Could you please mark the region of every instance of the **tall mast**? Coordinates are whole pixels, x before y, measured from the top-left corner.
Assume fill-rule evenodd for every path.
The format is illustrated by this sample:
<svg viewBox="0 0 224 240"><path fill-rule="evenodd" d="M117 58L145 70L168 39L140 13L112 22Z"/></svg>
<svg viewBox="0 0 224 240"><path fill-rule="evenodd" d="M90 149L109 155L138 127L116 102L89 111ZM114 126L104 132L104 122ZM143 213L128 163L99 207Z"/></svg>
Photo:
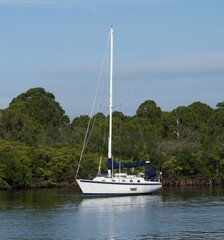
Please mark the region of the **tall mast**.
<svg viewBox="0 0 224 240"><path fill-rule="evenodd" d="M112 157L112 105L113 83L113 27L111 27L110 31L111 47L110 64L110 90L109 107L109 133L108 150L108 159L111 159ZM108 175L111 176L111 170L108 170Z"/></svg>

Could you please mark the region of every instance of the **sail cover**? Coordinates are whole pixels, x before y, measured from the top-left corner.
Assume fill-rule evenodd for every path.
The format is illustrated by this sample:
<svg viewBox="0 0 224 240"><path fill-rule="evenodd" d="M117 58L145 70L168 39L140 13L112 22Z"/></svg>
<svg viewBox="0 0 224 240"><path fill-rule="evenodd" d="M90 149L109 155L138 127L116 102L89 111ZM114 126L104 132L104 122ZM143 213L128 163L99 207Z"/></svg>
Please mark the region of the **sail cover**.
<svg viewBox="0 0 224 240"><path fill-rule="evenodd" d="M117 163L111 158L109 158L108 161L108 169L111 170L113 169L111 168L115 169L124 168L132 168L144 166L146 165L146 162L145 161L141 162L125 163Z"/></svg>
<svg viewBox="0 0 224 240"><path fill-rule="evenodd" d="M156 178L157 174L157 169L154 167L149 167L145 172L145 173L147 180L154 180Z"/></svg>

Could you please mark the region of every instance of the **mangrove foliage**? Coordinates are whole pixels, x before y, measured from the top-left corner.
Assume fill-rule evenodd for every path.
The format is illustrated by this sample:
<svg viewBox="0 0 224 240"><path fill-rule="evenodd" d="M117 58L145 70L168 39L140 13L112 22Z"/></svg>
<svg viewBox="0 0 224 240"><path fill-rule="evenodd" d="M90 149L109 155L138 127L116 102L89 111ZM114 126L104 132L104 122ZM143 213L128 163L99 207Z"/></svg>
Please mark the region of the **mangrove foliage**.
<svg viewBox="0 0 224 240"><path fill-rule="evenodd" d="M201 102L195 102L188 106L181 106L170 112L163 112L153 100L147 100L139 106L134 116L125 116L122 112L114 111L113 116L113 154L115 159L129 162L134 161L150 160L150 164L158 168L162 173L162 179L223 179L224 175L224 102L219 102L215 109ZM70 120L52 93L47 92L42 88L33 88L12 99L9 107L0 111L0 188L9 188L24 187L34 184L54 184L60 182L72 183L75 179L75 173L79 159L86 130L90 116L80 116ZM108 117L102 113L98 113L91 118L90 131L87 137L87 146L84 154L80 174L81 178L94 176L97 172L100 157L103 157L102 172L106 172L108 136Z"/></svg>

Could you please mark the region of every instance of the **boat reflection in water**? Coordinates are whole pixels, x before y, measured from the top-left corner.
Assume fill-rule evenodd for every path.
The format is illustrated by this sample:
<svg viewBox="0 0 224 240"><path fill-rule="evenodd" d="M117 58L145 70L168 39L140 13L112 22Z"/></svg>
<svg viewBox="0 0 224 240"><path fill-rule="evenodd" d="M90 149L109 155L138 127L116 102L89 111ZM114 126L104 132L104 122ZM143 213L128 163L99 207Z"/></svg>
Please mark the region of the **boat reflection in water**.
<svg viewBox="0 0 224 240"><path fill-rule="evenodd" d="M123 239L133 239L133 236L137 236L139 232L144 233L147 228L146 227L145 222L143 225L142 222L146 221L150 218L152 218L151 226L155 226L155 222L153 219L155 215L160 214L154 210L158 208L158 206L163 205L161 195L136 195L136 196L102 197L87 198L83 198L83 200L80 204L78 212L79 212L80 220L78 224L79 228L79 232L83 226L87 225L86 219L88 219L88 228L92 230L96 236L99 236L99 239L119 239L122 235Z"/></svg>
<svg viewBox="0 0 224 240"><path fill-rule="evenodd" d="M162 198L161 195L155 195L149 194L147 195L125 196L113 197L91 197L83 198L83 200L80 205L85 208L96 208L100 209L101 208L105 210L105 208L111 208L115 209L120 207L135 208L142 208L149 207L149 204L155 203L162 202Z"/></svg>

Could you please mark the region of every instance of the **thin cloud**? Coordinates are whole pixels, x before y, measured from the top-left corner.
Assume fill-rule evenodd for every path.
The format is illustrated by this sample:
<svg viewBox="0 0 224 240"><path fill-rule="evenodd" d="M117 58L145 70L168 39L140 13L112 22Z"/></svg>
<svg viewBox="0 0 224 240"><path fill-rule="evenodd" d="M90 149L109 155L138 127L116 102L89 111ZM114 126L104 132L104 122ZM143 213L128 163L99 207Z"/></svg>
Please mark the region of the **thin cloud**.
<svg viewBox="0 0 224 240"><path fill-rule="evenodd" d="M87 10L93 11L97 11L101 10L102 6L110 6L125 5L129 5L142 3L159 2L175 2L186 1L184 0L122 0L124 1L116 0L111 0L107 1L103 0L90 0L92 1L86 0L62 0L64 1L58 0L0 0L0 5L10 6L11 5L49 5L57 7L75 7L77 6L85 8Z"/></svg>
<svg viewBox="0 0 224 240"><path fill-rule="evenodd" d="M191 76L199 77L218 76L224 76L224 52L205 52L203 53L199 53L180 55L164 58L157 59L155 60L151 59L147 61L143 62L130 62L126 63L125 68L126 76L130 79L146 79L155 78L160 79L179 78ZM42 76L40 77L49 76L56 77L63 78L61 77L91 78L95 78L99 75L100 69L100 65L95 64L87 62L83 63L78 62L74 63L51 65L45 66L41 66L37 69L22 72L19 74L34 76ZM123 65L118 63L118 64L114 69L116 77L122 73L124 69ZM110 70L109 69L105 70L106 72Z"/></svg>
<svg viewBox="0 0 224 240"><path fill-rule="evenodd" d="M13 5L48 5L57 4L58 2L54 0L0 0L0 5L10 5L8 6Z"/></svg>
<svg viewBox="0 0 224 240"><path fill-rule="evenodd" d="M81 0L62 0L64 1L58 0L0 0L0 6L42 6L54 8L79 8L83 9L87 11L102 11L102 5L106 5L102 2L92 1L91 2L87 0L79 1Z"/></svg>
<svg viewBox="0 0 224 240"><path fill-rule="evenodd" d="M30 71L22 71L19 73L17 72L16 74L20 74L25 76L29 76L52 77L60 78L67 77L72 78L70 77L81 78L96 77L99 75L100 67L96 65L98 64L80 63L66 64L61 64L44 66L40 66L39 68L28 70Z"/></svg>
<svg viewBox="0 0 224 240"><path fill-rule="evenodd" d="M151 76L158 77L169 77L192 76L196 76L219 75L224 75L224 52L202 52L204 53L199 53L180 55L159 59L153 60L152 59L145 62L131 63L128 64L127 67L129 69L128 74L129 77L147 77Z"/></svg>

